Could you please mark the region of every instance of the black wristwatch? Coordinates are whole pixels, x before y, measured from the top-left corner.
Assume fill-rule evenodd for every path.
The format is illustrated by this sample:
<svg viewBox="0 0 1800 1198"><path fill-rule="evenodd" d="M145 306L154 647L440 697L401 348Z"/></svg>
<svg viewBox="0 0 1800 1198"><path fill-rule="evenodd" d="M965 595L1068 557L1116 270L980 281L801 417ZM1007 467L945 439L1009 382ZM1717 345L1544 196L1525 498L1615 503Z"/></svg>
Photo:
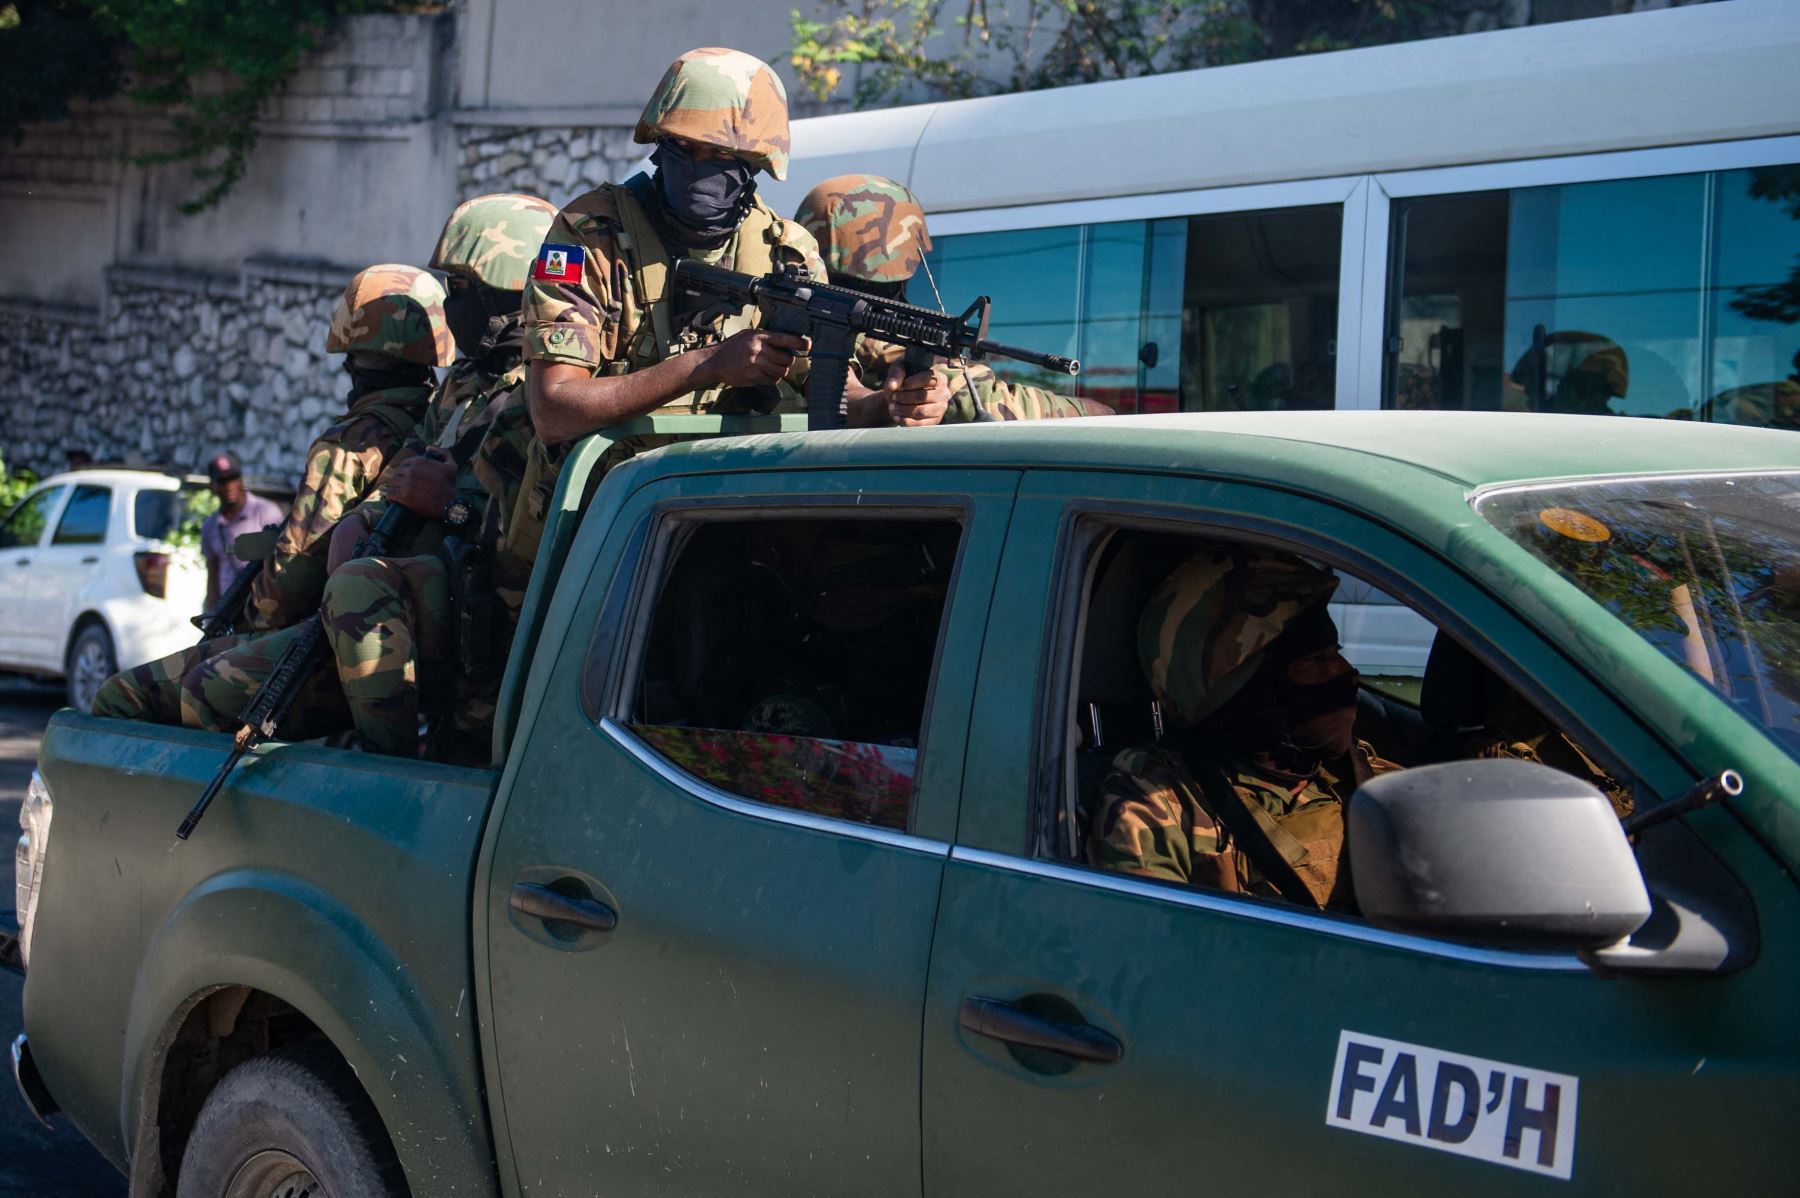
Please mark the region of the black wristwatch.
<svg viewBox="0 0 1800 1198"><path fill-rule="evenodd" d="M441 518L442 522L452 530L461 530L470 522L473 513L471 504L459 497L451 500L446 506Z"/></svg>

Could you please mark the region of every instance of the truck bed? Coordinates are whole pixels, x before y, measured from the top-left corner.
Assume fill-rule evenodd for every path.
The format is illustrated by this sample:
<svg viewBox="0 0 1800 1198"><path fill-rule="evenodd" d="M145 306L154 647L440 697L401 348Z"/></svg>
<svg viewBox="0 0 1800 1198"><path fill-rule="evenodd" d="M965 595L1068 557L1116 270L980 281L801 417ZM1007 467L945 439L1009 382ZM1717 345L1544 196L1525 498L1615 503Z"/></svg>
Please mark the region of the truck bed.
<svg viewBox="0 0 1800 1198"><path fill-rule="evenodd" d="M223 987L248 987L297 1012L340 1047L381 1114L409 1176L433 1193L483 1193L492 1187L491 1141L483 1106L471 975L470 886L497 773L305 745L269 744L247 757L188 842L176 842L174 830L229 748L225 735L99 719L64 711L53 718L42 744L40 767L53 797L54 812L25 1000L25 1019L34 1052L65 1113L121 1169L146 1144L144 1124L154 1127L161 1058L194 1001Z"/></svg>

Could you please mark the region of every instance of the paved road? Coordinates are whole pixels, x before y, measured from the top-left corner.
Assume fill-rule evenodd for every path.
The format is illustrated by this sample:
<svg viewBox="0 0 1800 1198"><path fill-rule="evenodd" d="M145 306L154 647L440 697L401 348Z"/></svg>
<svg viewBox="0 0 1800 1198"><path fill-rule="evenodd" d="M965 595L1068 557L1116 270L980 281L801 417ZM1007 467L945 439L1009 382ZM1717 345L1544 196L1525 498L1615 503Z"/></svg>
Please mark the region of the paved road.
<svg viewBox="0 0 1800 1198"><path fill-rule="evenodd" d="M0 1086L0 1198L122 1198L127 1189L124 1178L58 1115L48 1131L33 1118L20 1098L8 1072ZM20 804L36 757L39 738L51 714L63 703L59 691L44 692L0 678L0 925L10 932L15 929L13 855ZM22 1026L21 999L23 978L0 968L0 1032L8 1043Z"/></svg>

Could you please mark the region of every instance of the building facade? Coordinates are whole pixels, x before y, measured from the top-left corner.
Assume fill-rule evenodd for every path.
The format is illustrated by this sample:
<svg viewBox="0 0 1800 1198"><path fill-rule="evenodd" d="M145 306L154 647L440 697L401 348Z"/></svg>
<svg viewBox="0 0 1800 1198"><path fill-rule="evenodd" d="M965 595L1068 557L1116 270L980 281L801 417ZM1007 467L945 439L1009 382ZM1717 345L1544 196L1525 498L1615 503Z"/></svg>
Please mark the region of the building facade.
<svg viewBox="0 0 1800 1198"><path fill-rule="evenodd" d="M727 44L754 52L785 72L792 0L669 0L653 11L618 0L463 0L443 13L354 17L296 73L268 113L246 176L219 206L194 217L179 212L193 188L184 165L148 168L127 161L163 145L160 123L123 101L85 107L68 120L32 129L0 162L0 457L12 468L56 469L68 449L85 449L99 459L190 468L221 449L236 451L255 474L292 476L311 437L341 408L349 381L322 349L331 305L353 272L375 262L424 263L444 218L459 198L490 191L524 191L561 203L603 180L621 178L644 154L630 137L642 101L669 59L696 44ZM1669 0L1445 0L1446 31L1485 29L1667 5ZM797 114L825 111L807 102L788 78Z"/></svg>

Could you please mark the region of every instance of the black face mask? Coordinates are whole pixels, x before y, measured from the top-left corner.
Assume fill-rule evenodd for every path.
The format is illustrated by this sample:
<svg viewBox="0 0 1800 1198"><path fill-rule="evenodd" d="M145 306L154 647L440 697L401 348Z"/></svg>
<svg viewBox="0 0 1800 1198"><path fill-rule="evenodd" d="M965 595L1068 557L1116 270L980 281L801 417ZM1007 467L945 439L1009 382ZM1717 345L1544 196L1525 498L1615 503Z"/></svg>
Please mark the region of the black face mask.
<svg viewBox="0 0 1800 1198"><path fill-rule="evenodd" d="M1268 666L1270 687L1285 716L1287 744L1327 760L1347 754L1354 743L1358 680L1355 672L1347 670L1339 676L1315 682L1298 682L1288 676L1288 666L1300 658L1338 648L1338 634L1323 602L1297 617L1270 648Z"/></svg>
<svg viewBox="0 0 1800 1198"><path fill-rule="evenodd" d="M657 168L655 181L669 216L698 239L723 237L737 227L755 196L754 167L737 157L698 160L667 138L660 142L650 158Z"/></svg>
<svg viewBox="0 0 1800 1198"><path fill-rule="evenodd" d="M431 386L434 377L429 366L397 359L384 359L361 365L347 356L344 367L352 382L350 397L352 402L369 393L406 387Z"/></svg>
<svg viewBox="0 0 1800 1198"><path fill-rule="evenodd" d="M446 323L461 354L468 358L479 362L516 339L511 336L519 325L520 292L501 292L476 283L458 283L449 290L444 305Z"/></svg>

